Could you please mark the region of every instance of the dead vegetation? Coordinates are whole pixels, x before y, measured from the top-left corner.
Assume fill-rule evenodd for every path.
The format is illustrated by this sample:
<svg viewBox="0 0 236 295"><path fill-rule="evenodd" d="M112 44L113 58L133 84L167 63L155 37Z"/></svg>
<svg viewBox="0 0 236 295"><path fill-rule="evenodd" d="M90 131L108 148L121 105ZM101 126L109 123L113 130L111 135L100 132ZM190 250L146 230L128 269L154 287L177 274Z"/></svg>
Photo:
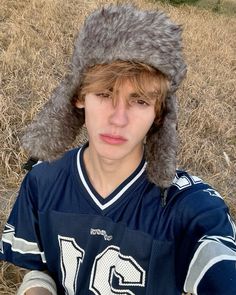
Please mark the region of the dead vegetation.
<svg viewBox="0 0 236 295"><path fill-rule="evenodd" d="M0 62L1 66L0 81L0 214L1 229L5 222L18 187L24 175L21 166L27 156L20 150L18 138L22 129L35 115L66 71L72 49L73 39L85 15L99 5L110 1L50 0L0 0ZM176 22L183 25L184 31L183 35L186 59L189 65L188 76L178 93L180 106L179 121L180 146L179 159L179 167L187 169L213 185L223 196L231 208L232 214L236 214L235 206L236 202L236 100L235 93L236 81L235 77L236 69L235 49L236 45L236 19L226 15L219 15L192 7L175 8L158 4L146 4L141 0L135 2L144 7L159 7L164 10L174 18ZM0 261L0 294L15 295L15 289L21 278L21 273L12 266Z"/></svg>

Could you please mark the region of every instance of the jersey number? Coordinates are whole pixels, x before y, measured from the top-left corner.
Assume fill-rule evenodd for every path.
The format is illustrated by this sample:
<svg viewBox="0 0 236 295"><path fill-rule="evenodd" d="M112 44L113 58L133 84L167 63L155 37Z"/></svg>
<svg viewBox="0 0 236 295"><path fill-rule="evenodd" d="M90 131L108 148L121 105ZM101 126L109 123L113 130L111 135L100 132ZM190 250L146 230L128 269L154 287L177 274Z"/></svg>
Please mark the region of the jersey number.
<svg viewBox="0 0 236 295"><path fill-rule="evenodd" d="M116 246L108 246L105 250L96 256L93 265L90 278L89 290L98 295L111 295L115 294L126 295L136 295L131 291L126 287L133 286L145 287L145 272L139 264L130 256L125 256L120 253L120 248ZM82 264L85 256L85 252L76 242L73 238L58 236L61 254L61 268L63 280L63 284L67 295L72 295L76 294L76 288L77 280L81 264ZM122 290L113 288L112 281L115 276L118 280L120 286L125 287Z"/></svg>

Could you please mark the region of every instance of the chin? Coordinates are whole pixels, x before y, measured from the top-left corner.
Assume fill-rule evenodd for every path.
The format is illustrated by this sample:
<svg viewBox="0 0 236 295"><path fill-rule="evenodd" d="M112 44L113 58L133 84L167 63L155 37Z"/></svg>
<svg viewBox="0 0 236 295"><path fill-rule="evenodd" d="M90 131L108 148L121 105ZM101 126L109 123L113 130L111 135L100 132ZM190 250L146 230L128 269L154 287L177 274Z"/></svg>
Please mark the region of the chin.
<svg viewBox="0 0 236 295"><path fill-rule="evenodd" d="M112 146L101 146L99 153L100 156L108 160L114 161L117 160L121 160L127 157L129 158L130 157L133 159L142 157L142 153L143 149L132 148L132 147L125 145L114 145L116 146L110 145Z"/></svg>
<svg viewBox="0 0 236 295"><path fill-rule="evenodd" d="M111 150L106 149L102 149L104 150L100 152L102 153L99 153L101 157L106 159L109 160L119 160L123 158L124 156L125 158L126 153L121 151L120 152L117 148L112 150L110 149Z"/></svg>

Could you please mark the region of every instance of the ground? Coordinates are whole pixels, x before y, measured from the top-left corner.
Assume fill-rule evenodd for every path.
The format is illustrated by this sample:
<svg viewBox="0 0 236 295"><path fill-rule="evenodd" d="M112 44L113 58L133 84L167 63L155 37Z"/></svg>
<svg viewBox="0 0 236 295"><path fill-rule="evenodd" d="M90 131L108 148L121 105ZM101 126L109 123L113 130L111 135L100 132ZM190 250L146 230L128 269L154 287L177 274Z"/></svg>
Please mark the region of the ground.
<svg viewBox="0 0 236 295"><path fill-rule="evenodd" d="M201 8L190 6L173 7L154 1L150 3L139 0L134 2L143 7L160 8L167 12L177 23L181 24L184 30L183 37L184 51L188 65L188 76L178 92L179 102L179 127L180 147L178 155L178 166L187 170L213 185L222 195L230 207L233 216L236 216L236 189L235 184L236 176L236 104L235 89L236 81L235 77L236 67L235 51L236 45L236 18L232 12L234 8L227 10L222 6L220 13L202 8L203 4L199 1ZM25 173L21 167L27 157L26 153L19 148L19 137L23 127L29 123L47 99L51 91L66 72L72 48L73 39L85 15L99 4L113 2L102 0L98 1L62 0L0 0L0 61L1 67L0 86L0 180L0 224L2 229L17 193L18 187ZM11 265L0 262L0 295L14 295L16 288L21 279L21 272ZM235 1L221 1L224 5Z"/></svg>

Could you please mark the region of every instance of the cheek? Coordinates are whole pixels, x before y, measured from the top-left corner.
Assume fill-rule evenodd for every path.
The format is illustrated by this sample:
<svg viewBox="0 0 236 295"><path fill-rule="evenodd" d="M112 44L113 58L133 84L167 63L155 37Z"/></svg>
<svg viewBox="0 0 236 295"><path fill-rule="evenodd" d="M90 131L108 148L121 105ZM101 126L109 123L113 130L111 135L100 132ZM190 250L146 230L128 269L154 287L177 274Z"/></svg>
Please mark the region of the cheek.
<svg viewBox="0 0 236 295"><path fill-rule="evenodd" d="M150 120L149 123L151 127L154 122L156 117L156 114L154 110L153 110L150 115Z"/></svg>
<svg viewBox="0 0 236 295"><path fill-rule="evenodd" d="M100 115L105 113L102 111L98 108L100 107L92 107L86 108L85 106L85 125L87 129L88 133L92 134L93 133L104 124L104 115Z"/></svg>
<svg viewBox="0 0 236 295"><path fill-rule="evenodd" d="M89 131L94 125L94 121L97 121L97 119L93 120L91 119L94 118L93 114L90 113L92 112L86 112L86 109L85 112L85 125Z"/></svg>
<svg viewBox="0 0 236 295"><path fill-rule="evenodd" d="M145 137L148 132L153 124L154 123L155 115L154 111L149 111L151 112L147 112L138 117L136 117L137 121L134 123L134 127L137 133L141 137Z"/></svg>
<svg viewBox="0 0 236 295"><path fill-rule="evenodd" d="M150 113L150 114L146 117L150 119L142 122L145 122L145 135L146 135L152 126L154 122L155 118L155 113L154 111Z"/></svg>
<svg viewBox="0 0 236 295"><path fill-rule="evenodd" d="M148 124L146 126L145 133L145 137L153 125L154 121L153 119L152 121L148 122Z"/></svg>
<svg viewBox="0 0 236 295"><path fill-rule="evenodd" d="M147 113L144 120L143 121L144 123L145 121L148 131L153 124L156 116L154 109L153 110L149 110L151 111Z"/></svg>

